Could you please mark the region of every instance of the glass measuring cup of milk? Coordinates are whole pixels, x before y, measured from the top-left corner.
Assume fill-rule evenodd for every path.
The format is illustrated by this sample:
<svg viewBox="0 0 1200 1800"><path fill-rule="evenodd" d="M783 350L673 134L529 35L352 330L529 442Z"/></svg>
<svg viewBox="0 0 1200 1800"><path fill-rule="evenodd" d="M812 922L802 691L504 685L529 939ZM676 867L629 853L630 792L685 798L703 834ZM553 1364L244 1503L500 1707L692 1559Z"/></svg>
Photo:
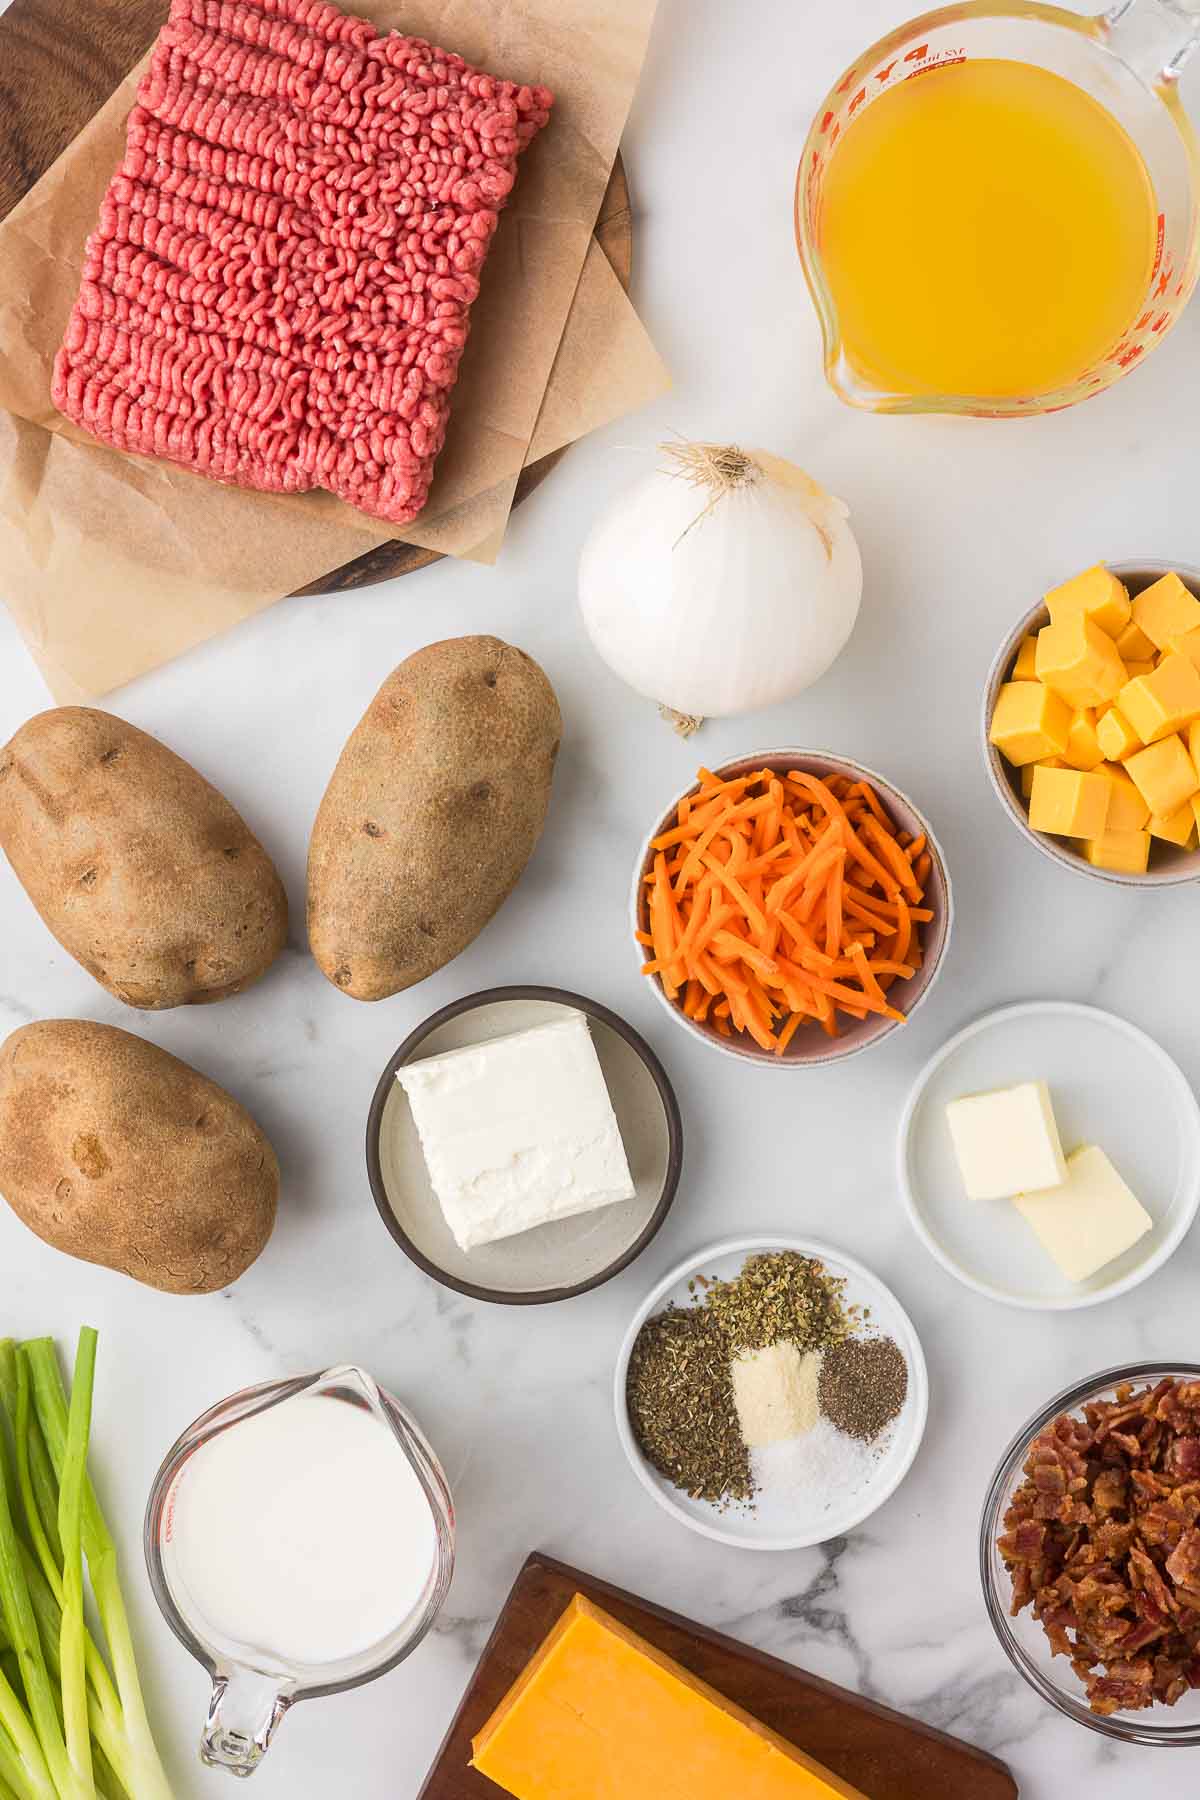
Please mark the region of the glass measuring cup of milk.
<svg viewBox="0 0 1200 1800"><path fill-rule="evenodd" d="M1060 409L1112 385L1161 341L1183 310L1197 279L1197 199L1200 171L1196 140L1179 98L1177 77L1200 40L1200 0L1123 0L1095 17L1028 0L967 0L903 24L858 57L820 105L804 147L795 188L795 225L801 261L821 325L826 378L843 401L873 411L1018 416ZM999 215L966 180L971 166L1002 170L1013 193L1029 193L1031 230L1022 232L1022 208L1014 199L1001 271L1029 258L1013 285L1026 302L1024 333L995 301L997 291L979 276L977 308L963 298L983 264L971 246L985 242ZM1141 184L1145 215L1121 238L1104 157ZM1120 268L1129 293L1115 322L1100 308L1092 330L1082 328L1104 282L1095 273ZM1012 124L1041 105L1043 135L1018 127L1030 179L1021 181ZM965 132L961 162L935 134L921 140L920 130ZM869 336L872 307L894 353L879 355ZM934 158L932 180L921 183L921 143ZM1060 198L1067 229L1057 232L1051 190ZM998 70L1011 92L988 92L990 75ZM972 356L991 332L995 358ZM981 101L973 127L965 104L973 94ZM1060 130L1062 156L1037 152L1052 143ZM1078 151L1078 187L1066 171ZM1029 354L1039 333L1050 353ZM990 116L996 150L983 136Z"/></svg>
<svg viewBox="0 0 1200 1800"><path fill-rule="evenodd" d="M143 1543L154 1593L172 1631L213 1678L212 1698L199 1749L203 1761L242 1777L253 1774L290 1706L358 1686L390 1670L413 1650L429 1629L449 1589L454 1559L454 1515L450 1493L435 1454L406 1410L358 1367L345 1366L244 1390L209 1410L178 1440L155 1478L147 1509Z"/></svg>

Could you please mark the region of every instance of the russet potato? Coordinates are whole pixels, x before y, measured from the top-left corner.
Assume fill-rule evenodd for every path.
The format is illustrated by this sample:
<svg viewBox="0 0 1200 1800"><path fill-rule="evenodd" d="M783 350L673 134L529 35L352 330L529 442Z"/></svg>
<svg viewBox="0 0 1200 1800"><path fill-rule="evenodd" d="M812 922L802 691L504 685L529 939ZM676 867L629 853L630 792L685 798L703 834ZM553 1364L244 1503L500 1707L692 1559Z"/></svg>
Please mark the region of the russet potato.
<svg viewBox="0 0 1200 1800"><path fill-rule="evenodd" d="M231 804L186 762L150 735L114 716L94 709L63 706L30 719L0 752L0 845L41 918L62 946L109 992L134 1008L157 1009L218 1000L238 993L260 977L283 949L287 931L287 898L272 861Z"/></svg>
<svg viewBox="0 0 1200 1800"><path fill-rule="evenodd" d="M251 1265L267 1243L275 1218L279 1186L279 1163L265 1135L243 1107L220 1086L159 1047L123 1030L91 1020L40 1020L15 1030L0 1047L0 1191L16 1215L45 1242L70 1255L126 1274L147 1286L175 1294L202 1294L225 1288Z"/></svg>
<svg viewBox="0 0 1200 1800"><path fill-rule="evenodd" d="M537 844L546 815L563 723L553 688L540 667L523 652L493 637L477 636L435 642L411 656L386 679L343 749L320 807L311 837L308 867L308 931L313 956L330 982L358 1000L377 1000L407 988L444 966L470 944L511 893Z"/></svg>

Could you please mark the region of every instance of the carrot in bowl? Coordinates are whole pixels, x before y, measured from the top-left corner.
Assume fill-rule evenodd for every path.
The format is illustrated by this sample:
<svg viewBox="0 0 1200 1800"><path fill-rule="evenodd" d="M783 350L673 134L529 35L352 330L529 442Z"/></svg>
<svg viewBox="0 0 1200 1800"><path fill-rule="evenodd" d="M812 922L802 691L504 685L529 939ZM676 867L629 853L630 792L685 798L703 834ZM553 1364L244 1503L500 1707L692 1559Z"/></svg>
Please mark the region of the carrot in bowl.
<svg viewBox="0 0 1200 1800"><path fill-rule="evenodd" d="M839 1017L905 1019L887 995L894 983L912 978L921 964L920 927L934 916L923 903L932 863L927 838L898 830L869 782L836 776L823 780L804 771L760 772L726 781L701 768L698 791L682 800L670 826L654 839L639 943L651 953L643 968L692 1019L710 1022L723 1035L741 1032L781 1057L800 1025L813 1022L836 1037Z"/></svg>

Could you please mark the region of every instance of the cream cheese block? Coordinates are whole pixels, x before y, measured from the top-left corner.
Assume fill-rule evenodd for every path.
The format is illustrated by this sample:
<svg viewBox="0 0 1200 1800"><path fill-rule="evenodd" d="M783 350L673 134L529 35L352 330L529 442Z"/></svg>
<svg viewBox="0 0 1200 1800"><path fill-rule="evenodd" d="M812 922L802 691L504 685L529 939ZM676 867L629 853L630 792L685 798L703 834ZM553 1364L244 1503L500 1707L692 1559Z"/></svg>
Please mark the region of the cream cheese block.
<svg viewBox="0 0 1200 1800"><path fill-rule="evenodd" d="M463 1251L633 1197L635 1190L610 1097L584 1014L572 1011L549 1023L413 1063L396 1071L414 1117L433 1190L451 1231Z"/></svg>

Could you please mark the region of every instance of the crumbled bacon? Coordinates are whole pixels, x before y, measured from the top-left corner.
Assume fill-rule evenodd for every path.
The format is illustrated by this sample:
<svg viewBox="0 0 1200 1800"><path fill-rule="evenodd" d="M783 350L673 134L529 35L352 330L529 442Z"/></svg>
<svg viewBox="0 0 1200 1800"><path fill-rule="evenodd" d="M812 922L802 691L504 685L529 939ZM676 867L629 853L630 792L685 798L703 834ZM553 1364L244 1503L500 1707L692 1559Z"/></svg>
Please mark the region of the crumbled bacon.
<svg viewBox="0 0 1200 1800"><path fill-rule="evenodd" d="M1141 1390L1123 1382L1112 1399L1087 1403L1082 1418L1062 1414L1027 1447L1023 1482L1011 1496L998 1546L1012 1577L1012 1613L1032 1607L1054 1654L1068 1657L1097 1715L1174 1703L1200 1683L1200 1381L1165 1379Z"/></svg>
<svg viewBox="0 0 1200 1800"><path fill-rule="evenodd" d="M1195 1588L1200 1580L1200 1531L1193 1528L1184 1533L1166 1563L1166 1573L1179 1589Z"/></svg>

